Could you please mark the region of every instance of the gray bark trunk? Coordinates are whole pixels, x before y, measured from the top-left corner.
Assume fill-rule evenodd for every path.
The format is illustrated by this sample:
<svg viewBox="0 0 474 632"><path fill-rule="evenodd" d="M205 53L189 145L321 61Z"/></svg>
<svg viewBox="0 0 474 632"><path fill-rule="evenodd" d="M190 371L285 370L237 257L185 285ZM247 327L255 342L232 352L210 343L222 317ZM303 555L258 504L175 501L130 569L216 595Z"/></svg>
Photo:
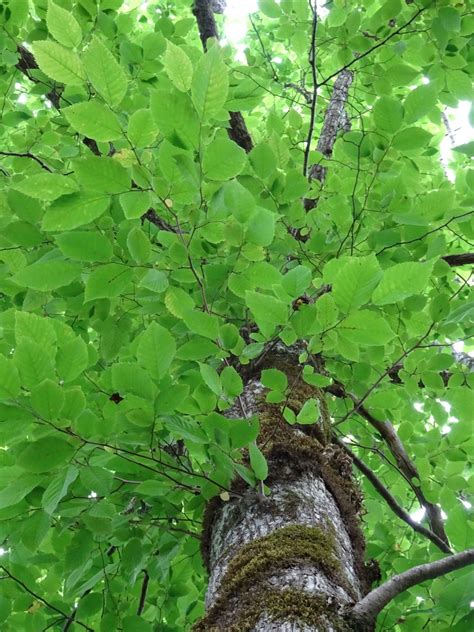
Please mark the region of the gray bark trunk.
<svg viewBox="0 0 474 632"><path fill-rule="evenodd" d="M203 550L209 573L209 583L206 601L207 615L195 628L196 632L226 631L243 632L338 632L356 629L345 619L349 606L366 594L370 584L369 572L364 563L364 542L359 526L360 493L352 478L351 462L341 449L333 444L325 444L319 425L291 426L281 418L280 406L265 403L264 387L254 378L248 382L243 397L247 414L259 413L261 428L258 444L266 456L269 466L269 476L266 482L272 493L265 498L244 484L235 483L236 494L228 503L217 499L210 504L207 511ZM315 397L315 390L300 380L295 355L279 352L266 359L267 366L275 366L287 373L289 384L293 385L289 403L296 413L308 397Z"/></svg>

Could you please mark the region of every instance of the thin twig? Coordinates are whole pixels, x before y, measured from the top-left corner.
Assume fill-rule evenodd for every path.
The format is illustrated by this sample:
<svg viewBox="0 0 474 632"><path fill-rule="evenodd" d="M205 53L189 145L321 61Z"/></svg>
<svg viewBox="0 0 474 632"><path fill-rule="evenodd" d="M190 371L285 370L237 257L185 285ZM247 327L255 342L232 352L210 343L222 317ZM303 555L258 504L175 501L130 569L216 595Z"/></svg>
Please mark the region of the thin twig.
<svg viewBox="0 0 474 632"><path fill-rule="evenodd" d="M317 11L314 7L313 14L311 32L311 42L309 54L309 61L311 70L313 86L313 90L310 113L310 119L309 126L304 155L303 174L308 177L308 167L311 145L315 122L317 99L317 93L318 89L316 63L317 63L316 42L318 19Z"/></svg>

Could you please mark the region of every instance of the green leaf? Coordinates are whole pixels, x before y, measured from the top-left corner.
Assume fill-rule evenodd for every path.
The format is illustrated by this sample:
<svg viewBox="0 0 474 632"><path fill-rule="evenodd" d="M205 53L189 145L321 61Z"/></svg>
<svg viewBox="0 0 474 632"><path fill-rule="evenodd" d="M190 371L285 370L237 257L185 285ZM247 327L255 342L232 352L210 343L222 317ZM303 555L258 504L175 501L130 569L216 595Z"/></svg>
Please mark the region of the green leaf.
<svg viewBox="0 0 474 632"><path fill-rule="evenodd" d="M152 322L140 337L140 341L137 350L137 358L140 365L147 369L151 376L157 379L163 378L168 370L172 362L176 352L176 344L173 336L167 329L155 322Z"/></svg>
<svg viewBox="0 0 474 632"><path fill-rule="evenodd" d="M239 174L244 168L246 161L246 155L244 150L228 138L220 137L216 137L206 148L204 152L203 165L204 175L209 179L222 181L227 180Z"/></svg>
<svg viewBox="0 0 474 632"><path fill-rule="evenodd" d="M207 121L217 115L221 110L226 102L229 82L227 69L221 57L221 51L216 43L211 48L200 60L196 66L192 82L192 99L197 112L202 121Z"/></svg>
<svg viewBox="0 0 474 632"><path fill-rule="evenodd" d="M17 457L17 464L24 470L35 473L49 472L67 463L74 451L74 446L65 440L53 435L49 435L38 440L31 442L21 451Z"/></svg>
<svg viewBox="0 0 474 632"><path fill-rule="evenodd" d="M85 486L87 490L94 491L98 494L103 495L109 494L111 488L114 480L114 476L112 472L102 467L96 466L91 466L80 469L80 477L81 483Z"/></svg>
<svg viewBox="0 0 474 632"><path fill-rule="evenodd" d="M296 422L299 424L306 425L315 423L319 420L320 414L318 401L312 398L311 398L306 401L298 414L297 413Z"/></svg>
<svg viewBox="0 0 474 632"><path fill-rule="evenodd" d="M100 142L111 141L116 140L121 138L123 134L120 122L116 115L105 106L95 100L79 103L62 109L62 112L71 126L78 132L83 135L94 139Z"/></svg>
<svg viewBox="0 0 474 632"><path fill-rule="evenodd" d="M22 524L21 535L22 543L32 552L37 551L41 543L47 535L51 527L51 521L49 516L42 511L36 511Z"/></svg>
<svg viewBox="0 0 474 632"><path fill-rule="evenodd" d="M169 78L175 87L182 92L186 92L191 88L191 84L193 73L193 67L191 61L186 53L182 49L171 42L167 41L166 49L163 61L165 70Z"/></svg>
<svg viewBox="0 0 474 632"><path fill-rule="evenodd" d="M253 315L259 327L264 335L268 335L272 333L277 325L282 325L286 323L288 318L288 308L285 303L271 296L247 290L245 294L245 301Z"/></svg>
<svg viewBox="0 0 474 632"><path fill-rule="evenodd" d="M339 27L343 25L346 21L347 17L347 12L341 7L333 6L328 16L328 25L331 27Z"/></svg>
<svg viewBox="0 0 474 632"><path fill-rule="evenodd" d="M169 287L169 283L167 275L165 273L158 270L153 269L147 271L144 277L140 280L139 286L144 288L152 292L157 293L161 293L165 291Z"/></svg>
<svg viewBox="0 0 474 632"><path fill-rule="evenodd" d="M15 399L20 393L20 381L17 369L13 362L2 355L0 355L0 400L7 399Z"/></svg>
<svg viewBox="0 0 474 632"><path fill-rule="evenodd" d="M22 338L29 338L33 340L38 344L45 346L45 348L51 348L56 346L57 336L54 326L53 327L54 320L28 312L18 311L15 314L15 337L17 342L20 342Z"/></svg>
<svg viewBox="0 0 474 632"><path fill-rule="evenodd" d="M199 444L205 444L209 441L205 433L195 420L191 421L173 415L166 420L166 428L178 439L186 439Z"/></svg>
<svg viewBox="0 0 474 632"><path fill-rule="evenodd" d="M114 263L110 263L99 267L90 274L86 282L84 301L89 301L100 298L113 298L120 295L129 284L133 276L133 270L125 266Z"/></svg>
<svg viewBox="0 0 474 632"><path fill-rule="evenodd" d="M79 376L85 369L88 365L89 361L89 357L86 344L80 336L75 336L59 347L56 360L58 374L65 383L71 382Z"/></svg>
<svg viewBox="0 0 474 632"><path fill-rule="evenodd" d="M39 476L27 475L21 475L9 483L3 485L3 487L0 491L0 509L14 505L18 503L33 489L39 485L40 481Z"/></svg>
<svg viewBox="0 0 474 632"><path fill-rule="evenodd" d="M404 113L403 107L398 99L387 97L381 97L375 104L373 110L373 116L376 126L380 129L391 133L395 133L400 128L402 124Z"/></svg>
<svg viewBox="0 0 474 632"><path fill-rule="evenodd" d="M142 229L135 227L129 231L127 238L127 247L133 259L139 263L146 263L150 260L152 253L150 240Z"/></svg>
<svg viewBox="0 0 474 632"><path fill-rule="evenodd" d="M257 144L252 150L249 155L250 161L256 173L260 178L265 179L274 173L277 168L277 159L274 153L268 144Z"/></svg>
<svg viewBox="0 0 474 632"><path fill-rule="evenodd" d="M124 98L128 85L127 77L124 71L113 55L105 45L94 35L83 57L85 71L89 80L94 88L111 107L118 106Z"/></svg>
<svg viewBox="0 0 474 632"><path fill-rule="evenodd" d="M243 391L243 384L242 379L237 371L231 366L226 366L222 371L220 375L220 379L222 384L222 387L227 396L232 397L236 397L240 395ZM248 441L244 442L247 443Z"/></svg>
<svg viewBox="0 0 474 632"><path fill-rule="evenodd" d="M82 40L82 32L81 27L70 11L65 10L49 0L48 4L48 8L46 16L46 22L49 33L62 45L70 48L79 46Z"/></svg>
<svg viewBox="0 0 474 632"><path fill-rule="evenodd" d="M468 73L460 70L450 70L446 77L448 90L455 98L462 100L471 100L473 95L473 88L471 79Z"/></svg>
<svg viewBox="0 0 474 632"><path fill-rule="evenodd" d="M288 385L288 381L287 376L283 372L278 369L271 368L273 369L266 369L262 370L260 379L263 385L267 388L281 392L285 391Z"/></svg>
<svg viewBox="0 0 474 632"><path fill-rule="evenodd" d="M75 162L74 166L76 175L80 184L86 189L97 192L113 194L122 193L129 190L131 186L129 171L112 158L92 156Z"/></svg>
<svg viewBox="0 0 474 632"><path fill-rule="evenodd" d="M426 130L419 127L409 127L397 133L393 140L393 145L396 149L405 150L412 150L426 147L429 143L433 135Z"/></svg>
<svg viewBox="0 0 474 632"><path fill-rule="evenodd" d="M381 305L398 302L410 296L422 293L427 287L432 271L433 265L428 263L409 262L405 262L392 266L384 271L382 280L374 292L372 299L375 305Z"/></svg>
<svg viewBox="0 0 474 632"><path fill-rule="evenodd" d="M474 156L474 141L471 141L471 142L459 145L456 146L452 148L452 151L454 151L458 153L464 154L470 157Z"/></svg>
<svg viewBox="0 0 474 632"><path fill-rule="evenodd" d="M151 202L149 193L145 191L130 191L120 195L119 200L124 212L125 217L128 219L136 219L141 218L144 213L150 208Z"/></svg>
<svg viewBox="0 0 474 632"><path fill-rule="evenodd" d="M14 184L14 188L24 194L37 199L48 201L55 200L63 195L74 193L78 190L78 185L71 177L50 173L43 173L28 177L20 182Z"/></svg>
<svg viewBox="0 0 474 632"><path fill-rule="evenodd" d="M214 340L218 338L219 328L218 320L216 316L195 310L187 310L183 315L183 319L188 328L194 333Z"/></svg>
<svg viewBox="0 0 474 632"><path fill-rule="evenodd" d="M153 117L151 110L147 109L140 109L133 112L129 119L128 126L128 137L135 147L142 148L152 145L159 131Z"/></svg>
<svg viewBox="0 0 474 632"><path fill-rule="evenodd" d="M249 445L249 451L250 463L253 470L257 479L258 480L262 481L266 479L268 475L268 465L265 457L261 451L257 446L255 442L251 442Z"/></svg>
<svg viewBox="0 0 474 632"><path fill-rule="evenodd" d="M259 0L258 5L261 12L268 17L273 18L278 18L281 14L281 10L277 3L273 0Z"/></svg>
<svg viewBox="0 0 474 632"><path fill-rule="evenodd" d="M22 338L18 343L15 349L14 356L14 361L20 375L22 385L29 389L33 388L47 378L54 379L54 368L53 359L49 348L41 346L33 340L26 338Z"/></svg>
<svg viewBox="0 0 474 632"><path fill-rule="evenodd" d="M223 185L224 197L225 205L229 212L232 213L238 222L245 223L249 220L253 213L256 205L254 196L243 186L237 181L237 180L230 180Z"/></svg>
<svg viewBox="0 0 474 632"><path fill-rule="evenodd" d="M72 466L60 472L53 478L48 486L45 490L42 499L42 506L46 514L52 514L56 509L61 499L66 495L71 484L77 478L79 471L76 467Z"/></svg>
<svg viewBox="0 0 474 632"><path fill-rule="evenodd" d="M275 234L275 221L276 217L275 213L263 208L258 207L248 223L247 233L247 237L250 243L256 244L260 246L268 247L273 242Z"/></svg>
<svg viewBox="0 0 474 632"><path fill-rule="evenodd" d="M31 390L31 396L30 398L33 409L42 417L47 420L52 421L56 420L64 404L64 394L62 389L57 383L50 379L46 379Z"/></svg>
<svg viewBox="0 0 474 632"><path fill-rule="evenodd" d="M221 383L220 378L217 372L211 365L199 363L200 372L203 379L206 385L210 388L212 392L219 396L222 394L222 387Z"/></svg>
<svg viewBox="0 0 474 632"><path fill-rule="evenodd" d="M404 103L405 112L405 116L407 123L413 123L430 112L436 104L438 95L438 91L433 84L426 84L418 87L409 93Z"/></svg>
<svg viewBox="0 0 474 632"><path fill-rule="evenodd" d="M176 355L177 358L183 360L202 360L211 356L215 356L219 350L216 344L205 338L199 336L195 336L189 341L178 348Z"/></svg>
<svg viewBox="0 0 474 632"><path fill-rule="evenodd" d="M395 333L391 328L384 317L378 313L367 310L359 310L351 315L342 322L338 331L342 332L345 338L361 345L374 346L383 345L389 342L395 337Z"/></svg>
<svg viewBox="0 0 474 632"><path fill-rule="evenodd" d="M287 272L283 278L282 283L284 290L288 293L290 297L294 299L302 295L311 283L312 275L311 270L307 267L302 265L298 265Z"/></svg>
<svg viewBox="0 0 474 632"><path fill-rule="evenodd" d="M73 232L67 232L60 235L56 236L55 240L61 251L66 257L80 261L97 262L105 262L111 259L113 254L112 244L109 239L102 234L96 231L77 231Z"/></svg>
<svg viewBox="0 0 474 632"><path fill-rule="evenodd" d="M47 210L43 218L42 225L42 229L46 231L67 231L92 222L100 217L109 208L110 200L107 196L94 194L90 195L76 193L60 199L53 203Z"/></svg>
<svg viewBox="0 0 474 632"><path fill-rule="evenodd" d="M49 77L55 81L68 85L81 85L86 79L85 71L80 58L76 53L54 42L48 41L36 41L32 47L34 56L40 69Z"/></svg>
<svg viewBox="0 0 474 632"><path fill-rule="evenodd" d="M80 276L81 268L76 264L70 263L61 259L52 259L54 260L41 261L25 267L15 274L12 279L15 283L21 286L31 288L40 291L47 292L68 285Z"/></svg>
<svg viewBox="0 0 474 632"><path fill-rule="evenodd" d="M378 284L382 276L381 270L375 255L369 255L365 257L354 257L349 259L341 266L334 279L332 287L332 296L336 304L343 312L347 313L361 306L369 301L373 291Z"/></svg>
<svg viewBox="0 0 474 632"><path fill-rule="evenodd" d="M113 364L112 369L112 382L114 389L120 393L124 397L128 394L135 395L144 399L152 399L155 393L155 389L147 371L143 370L137 363L124 363Z"/></svg>

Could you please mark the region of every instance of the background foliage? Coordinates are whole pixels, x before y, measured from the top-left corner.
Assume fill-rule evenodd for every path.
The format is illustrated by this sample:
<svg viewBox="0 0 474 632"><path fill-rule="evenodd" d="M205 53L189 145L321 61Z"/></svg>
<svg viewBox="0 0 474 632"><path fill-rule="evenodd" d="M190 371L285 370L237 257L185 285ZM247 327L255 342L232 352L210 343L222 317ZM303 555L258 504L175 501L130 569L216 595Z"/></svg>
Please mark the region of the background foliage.
<svg viewBox="0 0 474 632"><path fill-rule="evenodd" d="M472 445L472 373L452 354L451 343L469 338L474 304L469 297L469 272L442 257L472 250L474 171L467 166L473 143L456 146L450 166L456 177L450 180L440 159L444 109L471 98L473 16L471 2L378 0L328 2L329 14L316 25L317 91L312 81L308 52L314 23L309 3L302 0L261 0L250 25L244 62L237 61L230 46L213 46L203 55L189 1L143 3L131 0L3 0L0 9L1 41L0 262L0 458L3 486L0 492L1 593L0 614L2 630L185 630L203 611L204 571L198 549L204 503L218 493L226 501L235 475L252 484L266 477L266 463L256 444L258 420L231 421L223 415L243 390L241 374L272 340L307 343L300 359L305 380L324 389L341 384L347 396L327 398L335 429L408 511L419 510L413 490L355 401L377 419L390 419L416 464L423 497L443 508L445 529L454 550L462 550L473 537L469 500L474 481L466 460ZM471 630L467 570L404 592L379 619L380 630ZM364 478L368 555L379 560L384 576L442 556L437 547L397 519ZM316 141L336 74L346 65L355 72L346 109L349 124L328 159L311 146L307 160L328 169L322 190L317 180L310 186L303 172L313 98L316 94ZM264 375L264 384L290 424L296 421L287 403L292 387L277 369ZM227 137L228 111L242 111L256 146L248 155ZM313 423L317 414L314 400L299 414L298 423ZM325 357L325 374L316 371L310 360L314 353ZM315 208L306 213L300 199L320 197ZM251 465L241 463L242 447L250 447Z"/></svg>

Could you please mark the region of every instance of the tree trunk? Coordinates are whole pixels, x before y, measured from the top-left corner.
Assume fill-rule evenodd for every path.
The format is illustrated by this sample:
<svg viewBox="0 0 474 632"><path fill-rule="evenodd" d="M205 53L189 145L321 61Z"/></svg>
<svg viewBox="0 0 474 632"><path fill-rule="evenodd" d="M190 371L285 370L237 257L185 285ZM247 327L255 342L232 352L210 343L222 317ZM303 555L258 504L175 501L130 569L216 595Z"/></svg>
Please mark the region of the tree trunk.
<svg viewBox="0 0 474 632"><path fill-rule="evenodd" d="M366 594L371 582L371 570L364 565L364 540L359 527L360 493L352 477L351 460L338 446L324 441L321 425L289 425L280 414L283 406L265 403L265 388L254 376L248 382L242 398L247 414L258 414L260 419L259 446L268 460L269 476L265 482L272 492L265 497L243 483L234 482L235 495L228 503L216 498L208 505L203 542L203 555L209 571L209 583L206 601L207 616L194 627L196 632L224 631L247 632L336 632L356 629L347 618L348 607ZM306 400L321 393L301 380L296 354L281 349L267 357L264 368L275 367L286 372L291 391L286 404L297 414ZM237 408L230 415L238 416ZM323 401L320 410L327 409Z"/></svg>

